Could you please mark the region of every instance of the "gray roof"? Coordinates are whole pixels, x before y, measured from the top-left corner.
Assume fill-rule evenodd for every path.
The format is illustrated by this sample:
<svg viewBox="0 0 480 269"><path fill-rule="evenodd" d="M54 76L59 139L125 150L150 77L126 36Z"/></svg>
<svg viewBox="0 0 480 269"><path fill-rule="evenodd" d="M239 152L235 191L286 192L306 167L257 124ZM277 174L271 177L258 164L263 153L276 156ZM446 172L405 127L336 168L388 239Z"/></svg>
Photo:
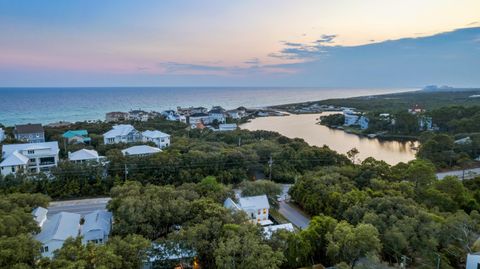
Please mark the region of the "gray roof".
<svg viewBox="0 0 480 269"><path fill-rule="evenodd" d="M98 230L103 231L104 235L108 235L109 234L111 229L112 213L104 210L97 210L93 212L84 216L84 223L81 231L81 235L83 236L87 233L94 230Z"/></svg>
<svg viewBox="0 0 480 269"><path fill-rule="evenodd" d="M128 124L123 124L121 125L114 125L110 131L106 132L103 136L109 138L120 136L125 136L131 133L136 131L134 127L132 125Z"/></svg>
<svg viewBox="0 0 480 269"><path fill-rule="evenodd" d="M35 236L36 240L45 243L52 240L59 240L63 241L70 237L74 238L78 236L79 232L80 218L81 218L80 214L71 213L67 212L61 212L54 215L49 219L45 223L42 227L41 232Z"/></svg>
<svg viewBox="0 0 480 269"><path fill-rule="evenodd" d="M244 209L249 208L261 209L270 207L269 204L268 199L266 195L260 195L258 196L242 197L239 199L239 203L240 207Z"/></svg>
<svg viewBox="0 0 480 269"><path fill-rule="evenodd" d="M24 125L15 125L15 133L19 134L38 133L43 133L44 131L44 130L41 124L26 124Z"/></svg>
<svg viewBox="0 0 480 269"><path fill-rule="evenodd" d="M48 212L49 211L45 208L41 207L37 207L32 211L32 215L33 215L36 222L39 223L41 222L43 218L45 218Z"/></svg>

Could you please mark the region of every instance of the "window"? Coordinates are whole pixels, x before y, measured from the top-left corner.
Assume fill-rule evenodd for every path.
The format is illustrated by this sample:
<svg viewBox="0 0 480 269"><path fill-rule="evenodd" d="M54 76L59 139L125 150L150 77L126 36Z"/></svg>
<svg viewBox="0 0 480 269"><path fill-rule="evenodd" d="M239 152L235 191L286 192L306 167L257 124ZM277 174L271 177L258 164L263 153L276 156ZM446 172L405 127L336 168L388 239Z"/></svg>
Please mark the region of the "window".
<svg viewBox="0 0 480 269"><path fill-rule="evenodd" d="M33 154L36 152L33 150L27 150L27 154Z"/></svg>
<svg viewBox="0 0 480 269"><path fill-rule="evenodd" d="M49 250L48 251L48 246L42 246L40 249L41 253L48 252Z"/></svg>
<svg viewBox="0 0 480 269"><path fill-rule="evenodd" d="M35 160L37 159L33 158L29 160L31 163L35 163L37 161Z"/></svg>
<svg viewBox="0 0 480 269"><path fill-rule="evenodd" d="M12 166L11 168L11 172L14 173L15 173L15 167Z"/></svg>
<svg viewBox="0 0 480 269"><path fill-rule="evenodd" d="M261 209L258 209L258 211L257 215L260 215L261 213Z"/></svg>
<svg viewBox="0 0 480 269"><path fill-rule="evenodd" d="M263 214L267 214L267 209L265 207L263 210Z"/></svg>

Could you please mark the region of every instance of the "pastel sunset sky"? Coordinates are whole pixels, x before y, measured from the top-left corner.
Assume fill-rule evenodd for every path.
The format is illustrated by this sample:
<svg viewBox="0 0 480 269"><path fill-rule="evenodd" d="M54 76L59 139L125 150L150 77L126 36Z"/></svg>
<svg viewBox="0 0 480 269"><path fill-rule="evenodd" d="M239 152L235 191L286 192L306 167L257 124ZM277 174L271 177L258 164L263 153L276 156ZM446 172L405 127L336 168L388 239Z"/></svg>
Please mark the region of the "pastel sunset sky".
<svg viewBox="0 0 480 269"><path fill-rule="evenodd" d="M226 86L290 86L407 87L428 84L455 84L459 86L472 86L480 84L480 0L295 0L244 0L240 1L204 0L0 0L0 86ZM392 66L390 73L382 70Z"/></svg>

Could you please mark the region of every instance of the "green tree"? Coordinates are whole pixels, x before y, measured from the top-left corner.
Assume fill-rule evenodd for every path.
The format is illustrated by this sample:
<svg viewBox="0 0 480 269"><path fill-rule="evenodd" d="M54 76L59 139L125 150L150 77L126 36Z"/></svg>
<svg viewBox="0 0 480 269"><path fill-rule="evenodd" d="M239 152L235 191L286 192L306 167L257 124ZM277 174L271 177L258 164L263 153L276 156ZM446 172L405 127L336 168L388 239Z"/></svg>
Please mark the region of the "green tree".
<svg viewBox="0 0 480 269"><path fill-rule="evenodd" d="M267 244L262 241L257 228L249 225L235 225L231 224L223 226L224 234L219 240L218 247L214 252L215 258L216 268L222 269L246 268L244 269L265 268L271 268L269 269L279 268L283 261L283 254L279 251L275 251Z"/></svg>
<svg viewBox="0 0 480 269"><path fill-rule="evenodd" d="M334 261L339 262L343 261L348 263L353 269L356 262L361 258L370 255L376 255L381 249L381 244L378 231L373 225L367 224L360 224L355 227L345 221L341 221L335 228L335 230L327 235L328 244L327 249L327 255Z"/></svg>

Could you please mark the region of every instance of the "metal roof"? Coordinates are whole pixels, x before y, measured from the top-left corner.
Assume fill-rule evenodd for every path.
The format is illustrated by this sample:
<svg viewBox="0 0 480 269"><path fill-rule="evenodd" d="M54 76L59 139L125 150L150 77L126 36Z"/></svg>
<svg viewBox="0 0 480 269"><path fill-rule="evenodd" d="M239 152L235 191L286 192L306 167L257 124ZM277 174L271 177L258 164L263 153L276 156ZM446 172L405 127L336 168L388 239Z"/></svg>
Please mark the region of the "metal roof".
<svg viewBox="0 0 480 269"><path fill-rule="evenodd" d="M71 213L67 212L61 212L54 215L49 219L45 222L40 233L35 236L36 240L45 243L52 240L59 240L63 241L70 237L74 238L78 236L79 232L80 218L81 218L80 214Z"/></svg>
<svg viewBox="0 0 480 269"><path fill-rule="evenodd" d="M162 138L170 137L170 135L157 130L153 130L153 131L148 130L143 132L142 131L142 136L149 138Z"/></svg>
<svg viewBox="0 0 480 269"><path fill-rule="evenodd" d="M112 218L112 213L104 210L97 210L93 212L84 216L84 223L81 230L81 235L83 236L87 233L91 231L98 230L103 232L103 235L107 235L110 234Z"/></svg>
<svg viewBox="0 0 480 269"><path fill-rule="evenodd" d="M68 154L68 159L71 161L78 161L85 160L98 159L99 157L98 152L94 150L84 149L82 149Z"/></svg>
<svg viewBox="0 0 480 269"><path fill-rule="evenodd" d="M65 138L71 138L77 136L86 136L88 135L88 131L86 130L70 130L66 132L62 135Z"/></svg>
<svg viewBox="0 0 480 269"><path fill-rule="evenodd" d="M1 167L10 166L14 166L25 165L28 163L29 159L30 158L28 158L17 151L14 151L12 154L8 155L7 156L0 164Z"/></svg>
<svg viewBox="0 0 480 269"><path fill-rule="evenodd" d="M102 136L106 137L110 137L125 136L132 132L132 131L136 131L134 127L132 125L126 124L123 124L119 125L114 125L110 131L107 132Z"/></svg>
<svg viewBox="0 0 480 269"><path fill-rule="evenodd" d="M2 157L5 157L11 154L16 151L33 150L46 149L50 149L50 154L55 155L53 154L58 154L59 151L58 142L56 141L52 142L32 143L17 144L13 144L3 145L2 150L4 156Z"/></svg>
<svg viewBox="0 0 480 269"><path fill-rule="evenodd" d="M161 149L154 147L153 147L146 145L141 145L137 146L133 146L126 149L122 150L122 153L125 155L137 155L152 154L157 153L162 151Z"/></svg>
<svg viewBox="0 0 480 269"><path fill-rule="evenodd" d="M240 207L244 209L249 208L261 209L266 208L270 208L267 196L265 195L261 195L257 196L243 197L239 198L239 203Z"/></svg>

